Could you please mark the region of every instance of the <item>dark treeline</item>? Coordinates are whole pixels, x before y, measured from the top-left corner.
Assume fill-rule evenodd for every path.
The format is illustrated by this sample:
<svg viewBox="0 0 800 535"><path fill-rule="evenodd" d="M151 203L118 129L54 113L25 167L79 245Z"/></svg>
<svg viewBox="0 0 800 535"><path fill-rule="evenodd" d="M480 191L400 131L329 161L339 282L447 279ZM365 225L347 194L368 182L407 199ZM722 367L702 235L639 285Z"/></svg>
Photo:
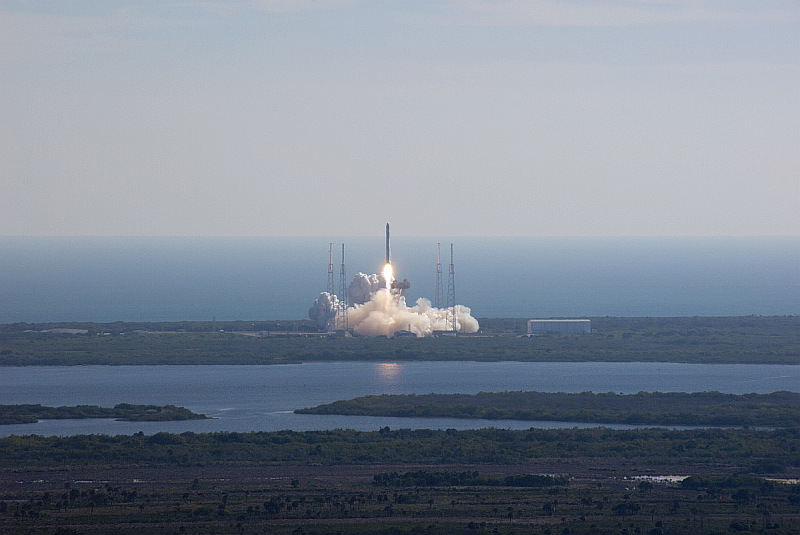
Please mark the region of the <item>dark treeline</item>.
<svg viewBox="0 0 800 535"><path fill-rule="evenodd" d="M171 405L162 406L152 405L137 405L122 403L110 408L88 405L51 407L35 404L0 405L0 425L9 424L35 423L42 419L76 419L99 418L113 418L128 421L169 421L207 419L205 415L195 413L185 408Z"/></svg>
<svg viewBox="0 0 800 535"><path fill-rule="evenodd" d="M681 485L684 489L699 490L715 490L737 488L748 488L752 489L775 485L775 481L766 481L762 478L745 475L715 476L703 475L705 476L691 476L681 481Z"/></svg>
<svg viewBox="0 0 800 535"><path fill-rule="evenodd" d="M558 476L531 474L520 474L501 477L481 477L478 471L465 471L461 472L418 470L404 473L391 472L376 474L373 478L373 484L377 486L392 487L406 487L423 486L427 487L446 486L497 486L520 487L540 487L565 486L569 484L569 478L564 476Z"/></svg>
<svg viewBox="0 0 800 535"><path fill-rule="evenodd" d="M467 394L385 395L366 396L294 411L298 413L410 417L440 417L588 422L663 425L761 426L784 427L796 426L800 419L800 393L782 391L769 394L725 394L717 392L687 393L640 393L627 395L611 393L568 393L514 392Z"/></svg>
<svg viewBox="0 0 800 535"><path fill-rule="evenodd" d="M522 431L490 429L460 431L452 430L383 430L373 432L342 430L298 432L288 431L274 432L182 434L158 433L149 437L142 434L116 436L84 435L67 437L15 436L0 439L0 466L39 466L102 465L110 463L127 463L184 466L206 466L230 463L289 463L325 465L344 464L414 463L433 464L484 463L503 464L527 462L543 458L562 459L594 458L647 459L649 463L661 463L686 469L701 464L719 465L721 459L730 468L742 473L779 473L787 469L796 471L800 462L800 428L766 431L739 429L670 430L646 429L624 431L605 429L533 429Z"/></svg>
<svg viewBox="0 0 800 535"><path fill-rule="evenodd" d="M111 334L128 333L137 331L158 332L188 332L192 333L228 331L237 332L289 332L293 333L312 332L318 332L315 324L308 320L273 320L271 321L187 321L165 322L124 322L120 321L104 323L90 322L15 323L9 324L0 324L0 335L24 331L34 331L38 332L55 329L78 329L87 330L89 334Z"/></svg>
<svg viewBox="0 0 800 535"><path fill-rule="evenodd" d="M306 322L232 322L224 327L213 323L123 324L22 324L0 325L0 366L101 364L106 365L199 364L275 364L320 361L524 361L537 362L550 361L733 363L800 364L800 316L775 317L683 318L591 318L597 333L582 335L544 335L531 338L501 335L523 333L526 327L523 319L481 319L483 333L499 336L413 339L359 338L335 338L297 335L308 329ZM64 334L39 332L51 328L80 328L88 330L89 334ZM295 332L288 335L249 336L226 331L268 331Z"/></svg>

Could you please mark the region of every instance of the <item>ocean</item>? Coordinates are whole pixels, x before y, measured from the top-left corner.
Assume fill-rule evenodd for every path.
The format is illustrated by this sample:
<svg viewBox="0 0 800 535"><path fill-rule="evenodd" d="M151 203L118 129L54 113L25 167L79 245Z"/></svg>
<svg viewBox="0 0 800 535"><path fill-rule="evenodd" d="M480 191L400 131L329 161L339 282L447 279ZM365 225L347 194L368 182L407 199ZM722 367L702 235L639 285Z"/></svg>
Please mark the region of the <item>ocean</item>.
<svg viewBox="0 0 800 535"><path fill-rule="evenodd" d="M410 280L409 303L420 297L434 298L437 242L441 243L444 291L448 282L449 244L453 242L456 301L471 308L475 317L684 316L782 315L800 314L800 237L670 238L513 238L459 237L424 238L396 236L392 237L392 259L397 276ZM384 236L343 238L209 238L175 237L153 238L89 237L0 237L0 323L87 321L168 321L304 319L316 295L327 288L328 244L333 241L334 278L338 289L341 242L345 242L348 280L355 272L378 273L384 260Z"/></svg>

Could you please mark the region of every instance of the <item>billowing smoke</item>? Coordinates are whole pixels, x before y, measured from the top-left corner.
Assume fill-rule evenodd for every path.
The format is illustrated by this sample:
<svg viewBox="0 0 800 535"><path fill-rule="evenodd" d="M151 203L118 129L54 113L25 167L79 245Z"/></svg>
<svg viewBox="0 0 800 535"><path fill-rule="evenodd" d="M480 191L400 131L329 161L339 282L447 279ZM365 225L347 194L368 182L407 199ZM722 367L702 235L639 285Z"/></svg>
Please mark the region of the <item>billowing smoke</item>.
<svg viewBox="0 0 800 535"><path fill-rule="evenodd" d="M440 309L433 307L428 299L419 298L414 306L408 306L403 294L386 288L386 282L382 275L357 273L348 288L348 323L356 334L368 336L390 336L401 330L407 330L419 337L430 336L434 330L452 330L452 308ZM337 312L338 298L323 291L309 311L310 318L315 321L320 328L330 325ZM478 321L471 316L471 308L458 304L455 308L456 316L456 330L461 333L470 333L477 332L479 328Z"/></svg>
<svg viewBox="0 0 800 535"><path fill-rule="evenodd" d="M348 305L353 305L362 304L370 300L377 290L385 287L385 281L383 277L378 275L358 272L354 276L347 290L347 295ZM319 328L323 329L331 326L332 322L336 315L339 305L339 301L338 296L322 291L309 310L309 318L314 321Z"/></svg>
<svg viewBox="0 0 800 535"><path fill-rule="evenodd" d="M370 300L375 293L380 289L386 287L386 283L382 275L367 274L358 271L354 276L347 290L348 305L359 305L365 303Z"/></svg>
<svg viewBox="0 0 800 535"><path fill-rule="evenodd" d="M407 306L404 296L395 294L384 288L375 292L370 300L362 304L348 308L348 321L357 334L372 336L384 335L389 336L400 330L407 330L419 337L429 336L434 330L448 330L452 328L452 309L440 309L432 307L429 299L419 298L414 306ZM463 333L477 332L479 326L478 321L471 316L471 310L467 307L457 304L456 309L457 331Z"/></svg>
<svg viewBox="0 0 800 535"><path fill-rule="evenodd" d="M309 318L316 323L317 326L322 329L326 328L331 320L335 317L339 301L336 295L329 294L328 292L321 292L319 296L309 310Z"/></svg>

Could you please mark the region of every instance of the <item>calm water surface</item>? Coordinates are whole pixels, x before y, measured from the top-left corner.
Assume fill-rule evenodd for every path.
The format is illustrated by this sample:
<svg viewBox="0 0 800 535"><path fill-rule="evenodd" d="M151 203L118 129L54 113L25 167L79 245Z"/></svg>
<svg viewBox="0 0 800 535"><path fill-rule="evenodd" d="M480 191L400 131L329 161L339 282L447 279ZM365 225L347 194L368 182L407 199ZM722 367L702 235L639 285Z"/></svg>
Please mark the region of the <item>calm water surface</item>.
<svg viewBox="0 0 800 535"><path fill-rule="evenodd" d="M800 393L800 366L776 365L712 365L660 363L487 363L461 362L362 363L343 362L268 366L98 366L0 368L0 404L38 403L52 406L87 404L113 407L116 403L173 404L215 417L214 420L179 422L118 422L111 420L49 420L36 424L0 426L0 437L15 434L70 435L88 433L119 434L169 432L312 430L343 428L374 430L387 425L393 428L479 428L488 426L521 429L533 427L576 427L576 423L502 421L306 415L292 414L295 409L366 395L384 394L467 393L486 391L534 390L552 392L604 392L675 391L690 392L714 390L729 393L765 393L783 389Z"/></svg>

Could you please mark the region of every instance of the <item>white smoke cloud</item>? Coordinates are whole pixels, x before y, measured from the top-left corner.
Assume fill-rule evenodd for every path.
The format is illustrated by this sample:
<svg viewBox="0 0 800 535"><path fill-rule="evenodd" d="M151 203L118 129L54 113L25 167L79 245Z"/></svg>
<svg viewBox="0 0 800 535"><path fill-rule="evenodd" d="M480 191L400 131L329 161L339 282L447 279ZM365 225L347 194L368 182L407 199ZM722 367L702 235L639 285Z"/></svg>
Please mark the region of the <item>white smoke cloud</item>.
<svg viewBox="0 0 800 535"><path fill-rule="evenodd" d="M368 274L359 272L354 275L347 292L348 305L357 305L365 303L370 300L375 293L381 288L385 288L386 284L382 275Z"/></svg>
<svg viewBox="0 0 800 535"><path fill-rule="evenodd" d="M369 301L378 290L386 286L383 276L358 272L353 277L347 291L347 297L348 305L358 305ZM317 327L321 329L327 328L336 315L339 305L339 300L337 295L322 291L309 310L309 318L316 323Z"/></svg>
<svg viewBox="0 0 800 535"><path fill-rule="evenodd" d="M317 326L322 329L327 327L329 321L335 317L338 307L339 300L336 295L330 294L327 292L321 292L319 296L309 310L309 318L316 323Z"/></svg>
<svg viewBox="0 0 800 535"><path fill-rule="evenodd" d="M348 307L347 312L347 322L356 334L367 336L391 336L398 331L405 330L412 332L418 337L430 336L436 330L448 331L452 329L452 308L442 309L433 307L428 299L418 298L414 306L408 306L404 296L396 290L389 290L383 275L359 273L355 274L347 290ZM322 291L309 311L309 316L321 329L331 325L338 312L339 297ZM471 316L471 308L461 305L456 305L456 331L462 333L478 332L479 322Z"/></svg>
<svg viewBox="0 0 800 535"><path fill-rule="evenodd" d="M348 322L356 334L371 336L390 336L400 330L407 330L419 337L430 336L434 330L450 330L452 326L452 309L440 309L433 307L428 299L419 298L414 306L407 306L404 296L392 292L382 287L374 293L369 301L348 308ZM461 333L474 333L479 329L478 321L471 316L471 308L458 304L455 308L456 314L456 330Z"/></svg>

